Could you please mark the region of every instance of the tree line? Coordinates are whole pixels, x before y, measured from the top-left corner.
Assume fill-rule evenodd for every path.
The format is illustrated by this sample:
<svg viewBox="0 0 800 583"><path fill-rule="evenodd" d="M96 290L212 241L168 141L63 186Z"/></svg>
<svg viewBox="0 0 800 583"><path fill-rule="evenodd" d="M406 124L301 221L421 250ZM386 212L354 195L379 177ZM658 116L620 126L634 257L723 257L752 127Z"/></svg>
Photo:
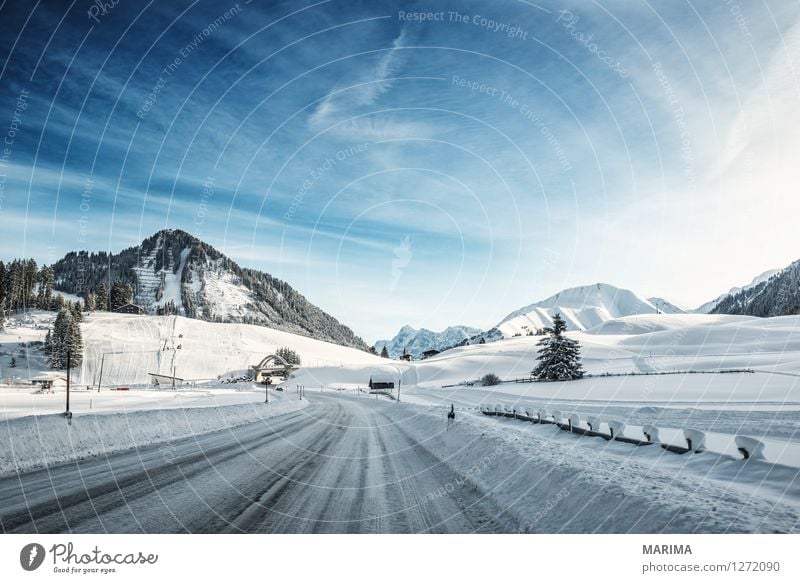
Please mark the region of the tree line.
<svg viewBox="0 0 800 583"><path fill-rule="evenodd" d="M44 352L52 369L65 369L67 364L67 354L70 353L70 366L79 367L82 361L83 344L80 324L83 319L82 313L93 311L112 311L132 301L133 287L120 281L113 281L110 288L103 281L96 289L85 293L82 301L69 301L55 291L55 278L53 268L46 265L39 268L34 259L14 260L8 263L0 261L0 329L3 329L8 314L35 309L58 312L54 324L47 332L44 344Z"/></svg>

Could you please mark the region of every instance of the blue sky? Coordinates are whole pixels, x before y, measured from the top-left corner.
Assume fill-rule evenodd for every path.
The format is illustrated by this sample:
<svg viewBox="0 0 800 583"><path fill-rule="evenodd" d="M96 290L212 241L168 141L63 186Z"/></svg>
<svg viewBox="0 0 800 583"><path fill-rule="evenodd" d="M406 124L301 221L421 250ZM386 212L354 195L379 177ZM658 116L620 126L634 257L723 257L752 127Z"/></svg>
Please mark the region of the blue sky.
<svg viewBox="0 0 800 583"><path fill-rule="evenodd" d="M392 336L405 323L439 330L453 323L489 327L513 310L566 287L602 281L693 307L766 270L800 258L797 185L800 32L797 2L477 2L193 2L96 4L76 2L3 3L0 9L0 140L0 257L32 256L47 263L76 248L120 250L167 226L188 230L243 264L281 277L370 341Z"/></svg>

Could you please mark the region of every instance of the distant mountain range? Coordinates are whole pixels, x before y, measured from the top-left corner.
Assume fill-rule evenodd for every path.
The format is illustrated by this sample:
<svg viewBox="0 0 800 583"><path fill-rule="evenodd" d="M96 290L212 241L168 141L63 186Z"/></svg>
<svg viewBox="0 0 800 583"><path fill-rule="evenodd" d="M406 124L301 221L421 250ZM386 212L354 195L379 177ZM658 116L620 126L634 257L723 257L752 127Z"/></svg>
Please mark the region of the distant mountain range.
<svg viewBox="0 0 800 583"><path fill-rule="evenodd" d="M423 328L418 330L406 325L398 333L392 340L380 340L376 342L374 347L379 355L385 345L390 358L397 358L405 352L411 355L415 360L421 358L423 353L428 350L442 350L462 344L470 338L481 333L481 329L464 326L452 326L441 332L434 332Z"/></svg>
<svg viewBox="0 0 800 583"><path fill-rule="evenodd" d="M73 295L97 290L101 284L119 281L132 287L134 301L149 313L173 313L209 321L253 323L365 350L367 346L352 330L312 304L288 284L260 271L241 267L208 244L181 230L163 230L146 239L141 244L116 253L78 251L69 253L52 266L56 289ZM426 350L442 350L467 343L490 342L510 337L534 334L551 325L553 316L560 312L570 330L589 330L610 320L638 314L673 313L705 313L771 316L800 313L800 260L783 269L766 271L742 287L736 287L693 310L686 310L660 297L645 298L630 290L603 283L565 289L546 299L515 310L486 332L470 326L452 326L441 332L404 326L393 339L376 341L374 348L379 354L385 346L392 359L406 351L418 360Z"/></svg>
<svg viewBox="0 0 800 583"><path fill-rule="evenodd" d="M102 283L109 287L111 282L120 281L133 289L133 301L150 314L171 313L208 321L257 324L338 344L366 350L367 346L352 330L311 303L288 284L264 272L242 267L208 244L181 230L161 230L145 240L140 244L117 253L77 251L69 253L52 265L57 291L80 295L88 291L97 291Z"/></svg>
<svg viewBox="0 0 800 583"><path fill-rule="evenodd" d="M414 348L407 351L415 357L431 347L438 350L468 343L490 342L517 336L534 335L551 326L553 316L557 313L561 314L570 330L591 330L611 320L636 315L663 313L667 314L704 313L750 315L766 317L800 313L800 260L783 269L767 271L753 279L749 284L734 288L694 310L687 310L660 297L645 298L630 290L603 283L565 289L544 300L523 307L511 313L495 326L483 332L463 326L448 328L446 339L427 330L416 330L406 325L392 341L380 341L375 345L379 352L385 344L391 357L398 357L406 345ZM455 331L471 335L461 339Z"/></svg>

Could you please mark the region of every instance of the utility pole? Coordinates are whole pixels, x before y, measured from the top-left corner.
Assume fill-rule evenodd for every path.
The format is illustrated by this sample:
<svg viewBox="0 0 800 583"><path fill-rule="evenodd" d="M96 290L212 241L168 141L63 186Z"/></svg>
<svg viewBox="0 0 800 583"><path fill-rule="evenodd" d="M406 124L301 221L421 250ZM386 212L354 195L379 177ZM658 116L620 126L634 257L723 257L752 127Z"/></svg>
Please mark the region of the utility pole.
<svg viewBox="0 0 800 583"><path fill-rule="evenodd" d="M102 380L103 371L104 363L105 353L103 353L101 359L101 365L100 369L98 385L97 390L98 394L100 392L100 388Z"/></svg>
<svg viewBox="0 0 800 583"><path fill-rule="evenodd" d="M70 379L71 357L71 352L69 349L67 352L67 358L66 367L67 371L66 388L66 408L64 416L69 419L72 417L72 413L70 411Z"/></svg>
<svg viewBox="0 0 800 583"><path fill-rule="evenodd" d="M398 402L399 404L400 400L400 390L402 378L401 376L398 380L397 403Z"/></svg>

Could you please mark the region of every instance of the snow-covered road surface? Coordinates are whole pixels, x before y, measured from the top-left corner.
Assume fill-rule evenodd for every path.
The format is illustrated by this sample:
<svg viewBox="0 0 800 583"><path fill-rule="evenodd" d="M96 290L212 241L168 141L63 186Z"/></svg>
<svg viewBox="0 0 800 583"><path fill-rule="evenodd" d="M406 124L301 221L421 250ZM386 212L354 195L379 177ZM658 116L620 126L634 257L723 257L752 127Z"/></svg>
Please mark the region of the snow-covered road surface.
<svg viewBox="0 0 800 583"><path fill-rule="evenodd" d="M315 395L309 408L240 427L160 446L120 453L2 479L0 483L0 525L4 532L207 532L333 533L508 532L519 526L475 487L462 487L442 495L433 495L445 485L459 483L461 478L389 417L395 404L366 399Z"/></svg>
<svg viewBox="0 0 800 583"><path fill-rule="evenodd" d="M0 530L7 532L148 532L374 533L571 532L796 532L800 526L800 472L798 468L706 452L676 456L656 446L641 447L568 433L550 425L538 425L461 410L449 426L445 406L417 405L351 394L308 392L305 408L221 431L92 458L0 479Z"/></svg>

